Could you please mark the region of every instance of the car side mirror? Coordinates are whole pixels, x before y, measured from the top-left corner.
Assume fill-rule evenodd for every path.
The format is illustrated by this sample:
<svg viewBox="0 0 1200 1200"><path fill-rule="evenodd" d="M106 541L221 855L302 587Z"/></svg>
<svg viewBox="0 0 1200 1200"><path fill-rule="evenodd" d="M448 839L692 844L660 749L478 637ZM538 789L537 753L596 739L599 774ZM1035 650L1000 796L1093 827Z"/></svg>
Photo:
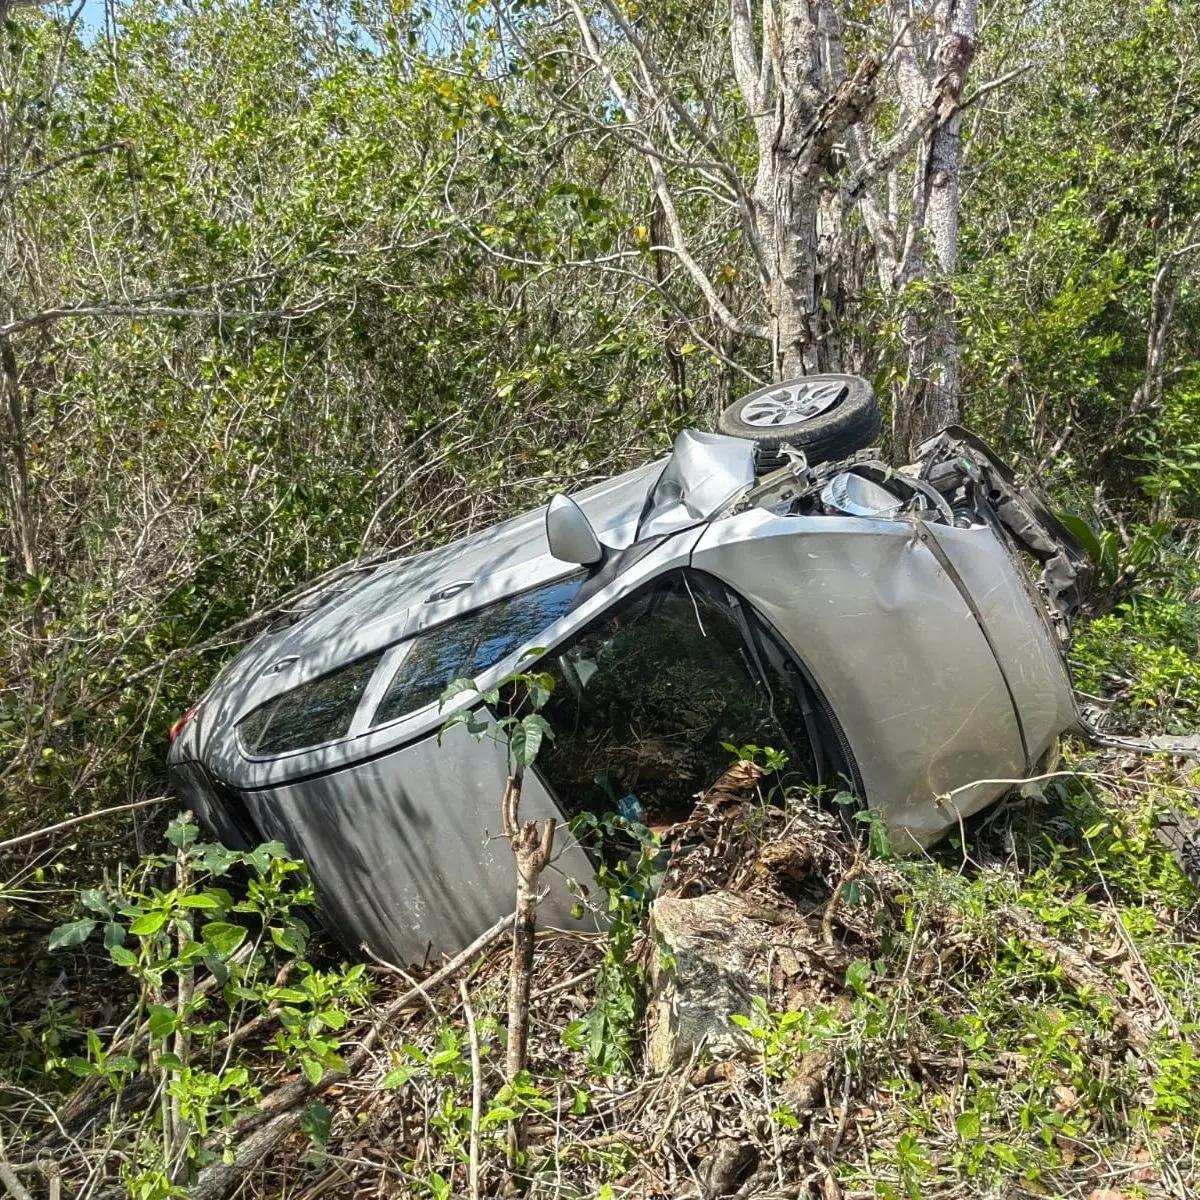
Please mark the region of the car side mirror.
<svg viewBox="0 0 1200 1200"><path fill-rule="evenodd" d="M600 562L603 557L603 548L588 518L580 506L571 498L563 494L557 494L550 500L545 517L547 539L551 554L556 558L566 562L584 565L590 565Z"/></svg>

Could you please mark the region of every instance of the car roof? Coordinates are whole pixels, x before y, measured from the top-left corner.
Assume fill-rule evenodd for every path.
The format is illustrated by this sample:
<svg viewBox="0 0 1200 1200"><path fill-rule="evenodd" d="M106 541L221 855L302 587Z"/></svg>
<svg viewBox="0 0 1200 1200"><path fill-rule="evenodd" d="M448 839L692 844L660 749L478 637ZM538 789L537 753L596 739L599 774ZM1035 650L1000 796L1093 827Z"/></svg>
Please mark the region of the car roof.
<svg viewBox="0 0 1200 1200"><path fill-rule="evenodd" d="M232 724L264 702L338 668L385 650L430 628L507 597L578 571L579 565L551 555L545 527L546 504L534 510L438 548L381 566L349 588L334 582L325 594L318 593L312 608L288 626L270 628L242 652L213 683L201 703L215 702L217 720ZM755 479L753 443L723 435L685 429L677 435L670 455L572 494L609 550L625 550L637 539L659 536L710 519Z"/></svg>
<svg viewBox="0 0 1200 1200"><path fill-rule="evenodd" d="M553 558L546 540L545 505L444 546L379 567L357 584L339 592L332 584L333 596L287 628L270 630L245 650L213 687L238 696L234 706L242 712L347 662L369 655L434 625L579 569L576 565ZM606 546L620 550L632 544L647 495L664 468L664 460L658 460L573 494Z"/></svg>

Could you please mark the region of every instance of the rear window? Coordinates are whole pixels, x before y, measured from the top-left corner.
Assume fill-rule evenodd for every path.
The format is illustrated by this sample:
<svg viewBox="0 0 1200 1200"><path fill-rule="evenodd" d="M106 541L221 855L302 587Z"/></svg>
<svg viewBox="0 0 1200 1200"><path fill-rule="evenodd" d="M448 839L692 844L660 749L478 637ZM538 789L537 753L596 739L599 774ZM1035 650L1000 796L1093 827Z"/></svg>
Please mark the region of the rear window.
<svg viewBox="0 0 1200 1200"><path fill-rule="evenodd" d="M253 711L239 723L237 732L247 753L259 755L276 754L318 745L343 736L348 732L357 707L382 654L378 653L313 680L275 698Z"/></svg>
<svg viewBox="0 0 1200 1200"><path fill-rule="evenodd" d="M585 579L584 572L507 598L437 627L417 637L395 673L373 719L374 726L394 720L437 700L449 683L458 678L474 678L528 642L569 611Z"/></svg>

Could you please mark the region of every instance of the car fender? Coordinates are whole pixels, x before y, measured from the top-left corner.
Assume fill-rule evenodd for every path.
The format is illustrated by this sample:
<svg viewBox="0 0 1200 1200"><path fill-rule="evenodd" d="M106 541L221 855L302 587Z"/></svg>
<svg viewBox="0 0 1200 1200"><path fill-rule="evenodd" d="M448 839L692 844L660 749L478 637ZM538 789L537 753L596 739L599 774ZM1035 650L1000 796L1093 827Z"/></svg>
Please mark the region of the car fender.
<svg viewBox="0 0 1200 1200"><path fill-rule="evenodd" d="M860 771L868 803L883 816L900 848L929 844L1005 789L990 781L1023 775L1028 763L1005 676L967 602L913 521L864 518L781 516L754 507L711 525L693 553L693 566L716 576L740 593L788 643L833 708ZM981 531L994 542L1003 569L1011 571L1003 550L988 531Z"/></svg>

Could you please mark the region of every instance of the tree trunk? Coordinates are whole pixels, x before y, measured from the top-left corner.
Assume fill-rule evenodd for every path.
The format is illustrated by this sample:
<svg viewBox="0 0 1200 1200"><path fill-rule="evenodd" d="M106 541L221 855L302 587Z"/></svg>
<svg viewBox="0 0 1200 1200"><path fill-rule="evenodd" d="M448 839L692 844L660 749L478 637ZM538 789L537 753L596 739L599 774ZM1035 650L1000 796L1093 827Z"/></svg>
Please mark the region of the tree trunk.
<svg viewBox="0 0 1200 1200"><path fill-rule="evenodd" d="M739 81L749 108L755 113L759 147L759 166L755 192L758 225L770 270L766 285L772 342L772 369L775 380L841 368L841 357L837 323L842 308L840 270L841 208L830 168L834 140L869 106L876 63L868 59L853 80L841 83L831 65L822 35L820 5L809 0L785 0L781 7L779 33L764 28L762 55L768 69L760 72L756 91L750 70L739 70ZM749 53L737 44L739 19L744 24L743 5L735 0L733 7L735 54L745 61ZM836 81L840 86L830 95L826 87Z"/></svg>
<svg viewBox="0 0 1200 1200"><path fill-rule="evenodd" d="M923 266L936 270L932 309L922 318L907 316L905 323L911 358L910 387L897 405L893 425L894 454L900 460L911 458L919 443L961 418L961 395L957 331L952 283L957 264L957 246L962 113L960 107L970 65L974 55L978 0L939 0L933 15L939 43L934 67L939 73L933 85L940 118L930 135L925 163L924 208L928 247L932 250L932 263L926 254Z"/></svg>
<svg viewBox="0 0 1200 1200"><path fill-rule="evenodd" d="M15 352L9 337L0 338L0 370L3 376L3 386L7 401L7 412L10 434L11 471L7 466L6 455L0 445L0 469L3 469L13 516L13 535L15 546L26 575L36 577L39 571L34 546L33 518L31 510L28 465L19 369Z"/></svg>

